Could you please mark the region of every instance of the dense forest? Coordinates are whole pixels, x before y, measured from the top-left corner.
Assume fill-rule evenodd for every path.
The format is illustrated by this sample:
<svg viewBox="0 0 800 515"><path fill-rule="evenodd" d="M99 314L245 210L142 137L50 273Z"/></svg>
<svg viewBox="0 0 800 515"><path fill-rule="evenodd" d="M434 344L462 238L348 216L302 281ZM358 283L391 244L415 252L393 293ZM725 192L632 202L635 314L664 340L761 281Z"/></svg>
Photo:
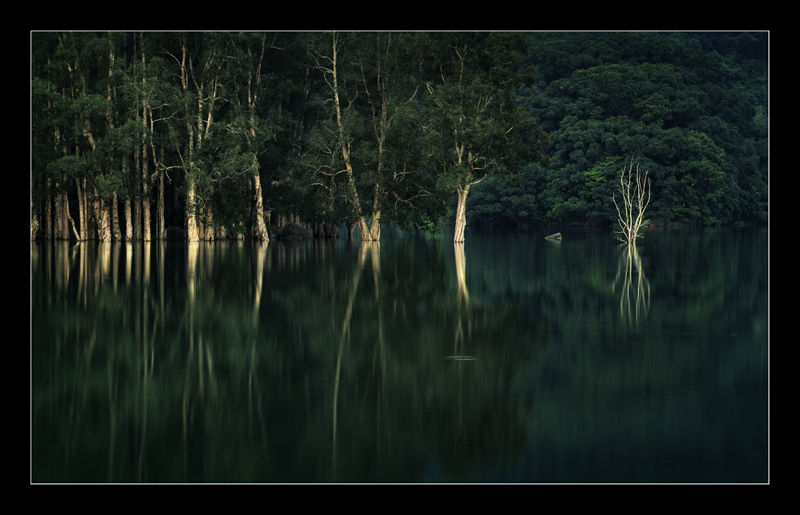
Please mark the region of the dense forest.
<svg viewBox="0 0 800 515"><path fill-rule="evenodd" d="M335 236L342 225L363 240L380 240L380 226L389 224L408 230L429 230L453 222L458 242L466 222L523 226L572 223L610 225L617 216L610 198L624 163L636 160L651 176L653 200L647 212L652 223L694 225L754 225L768 222L768 33L427 33L35 32L31 36L31 238L113 241L244 238L267 240L277 229L301 225L316 237Z"/></svg>

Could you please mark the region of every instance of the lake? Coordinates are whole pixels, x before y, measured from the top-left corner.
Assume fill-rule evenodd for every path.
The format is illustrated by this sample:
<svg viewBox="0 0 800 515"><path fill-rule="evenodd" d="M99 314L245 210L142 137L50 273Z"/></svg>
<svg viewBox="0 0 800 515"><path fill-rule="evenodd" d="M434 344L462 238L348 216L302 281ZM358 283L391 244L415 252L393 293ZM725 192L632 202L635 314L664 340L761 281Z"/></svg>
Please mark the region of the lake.
<svg viewBox="0 0 800 515"><path fill-rule="evenodd" d="M33 482L266 483L465 483L768 483L769 410L768 229L651 229L634 249L619 245L607 230L563 229L561 242L543 239L554 230L509 231L468 228L464 245L452 244L452 231L436 236L407 235L384 228L381 243L340 240L302 242L160 242L121 244L34 242L31 248L31 461Z"/></svg>

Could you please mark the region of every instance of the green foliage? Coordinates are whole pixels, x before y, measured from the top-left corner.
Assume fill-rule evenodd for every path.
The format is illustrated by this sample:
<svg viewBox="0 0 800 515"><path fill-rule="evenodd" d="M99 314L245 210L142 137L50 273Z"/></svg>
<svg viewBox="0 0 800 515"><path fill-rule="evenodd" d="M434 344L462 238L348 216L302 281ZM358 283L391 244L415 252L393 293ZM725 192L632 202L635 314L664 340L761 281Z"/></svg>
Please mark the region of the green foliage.
<svg viewBox="0 0 800 515"><path fill-rule="evenodd" d="M380 209L382 222L409 228L431 228L439 223L455 189L472 184L469 205L471 223L531 225L554 222L613 223L615 214L607 200L613 189L615 172L625 160L636 158L653 179L653 200L648 212L654 222L717 225L766 223L768 214L768 73L766 33L469 33L340 33L338 71L343 135L352 159L355 190L347 186L329 78L319 57L330 55L330 33L139 33L45 32L32 34L31 127L32 197L39 207L58 190L76 199L75 178L86 179L103 197L136 198L163 172L172 225L182 225L189 181L196 182L199 205L213 205L217 222L236 226L249 221L254 173L261 177L265 207L277 212L298 213L305 220L350 221L354 216L354 190L365 210ZM135 167L143 145L148 154L148 174ZM198 90L201 83L204 112L198 113ZM181 83L181 65L190 66ZM191 138L194 166L188 163ZM200 146L199 127L206 131Z"/></svg>
<svg viewBox="0 0 800 515"><path fill-rule="evenodd" d="M763 94L766 75L765 54L758 50L763 34L737 35L704 34L562 33L531 35L534 43L525 63L537 66L538 78L533 87L521 91L517 100L531 113L541 116L541 127L550 132L552 163L537 195L544 210L543 222L590 221L600 223L613 223L613 213L601 201L608 194L602 165L632 158L639 159L653 178L653 202L650 209L656 222L702 224L762 223L766 218L766 139ZM745 80L744 69L755 73Z"/></svg>

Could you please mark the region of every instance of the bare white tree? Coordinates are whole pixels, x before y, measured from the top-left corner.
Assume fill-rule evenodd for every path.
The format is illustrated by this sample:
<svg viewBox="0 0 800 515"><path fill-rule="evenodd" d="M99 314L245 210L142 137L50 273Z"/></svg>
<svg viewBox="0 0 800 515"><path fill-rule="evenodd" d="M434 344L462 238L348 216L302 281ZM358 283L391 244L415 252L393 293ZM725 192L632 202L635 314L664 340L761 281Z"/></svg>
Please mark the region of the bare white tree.
<svg viewBox="0 0 800 515"><path fill-rule="evenodd" d="M650 200L650 182L647 171L641 172L638 164L634 165L633 160L629 166L626 173L625 169L622 170L618 190L622 197L622 207L618 202L613 194L612 198L618 213L618 222L621 230L617 232L617 238L624 243L631 245L635 244L638 232L641 226L649 223L643 217Z"/></svg>

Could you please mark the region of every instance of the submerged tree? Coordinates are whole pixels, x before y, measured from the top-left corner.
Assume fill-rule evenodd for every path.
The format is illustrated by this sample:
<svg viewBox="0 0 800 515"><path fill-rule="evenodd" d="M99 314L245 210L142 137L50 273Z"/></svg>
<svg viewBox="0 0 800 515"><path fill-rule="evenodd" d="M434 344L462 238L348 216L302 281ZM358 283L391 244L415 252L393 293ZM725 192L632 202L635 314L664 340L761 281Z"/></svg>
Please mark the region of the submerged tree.
<svg viewBox="0 0 800 515"><path fill-rule="evenodd" d="M649 222L643 218L645 211L650 201L650 182L647 171L641 172L637 163L634 171L634 164L632 160L626 172L624 167L620 176L620 184L617 191L621 194L622 207L618 204L614 194L611 198L617 210L620 229L617 238L624 243L634 245L640 228Z"/></svg>
<svg viewBox="0 0 800 515"><path fill-rule="evenodd" d="M538 127L538 119L528 116L524 109L514 103L511 94L519 85L533 83L535 72L531 67L522 74L518 72L528 48L528 37L519 33L446 33L431 36L431 45L435 58L423 67L428 93L425 97L427 122L426 137L430 146L430 167L439 177L439 188L457 192L458 198L454 242L463 242L466 223L466 200L471 187L492 174L514 173L524 165L541 160L546 166L549 161L541 152L549 145L548 135Z"/></svg>

